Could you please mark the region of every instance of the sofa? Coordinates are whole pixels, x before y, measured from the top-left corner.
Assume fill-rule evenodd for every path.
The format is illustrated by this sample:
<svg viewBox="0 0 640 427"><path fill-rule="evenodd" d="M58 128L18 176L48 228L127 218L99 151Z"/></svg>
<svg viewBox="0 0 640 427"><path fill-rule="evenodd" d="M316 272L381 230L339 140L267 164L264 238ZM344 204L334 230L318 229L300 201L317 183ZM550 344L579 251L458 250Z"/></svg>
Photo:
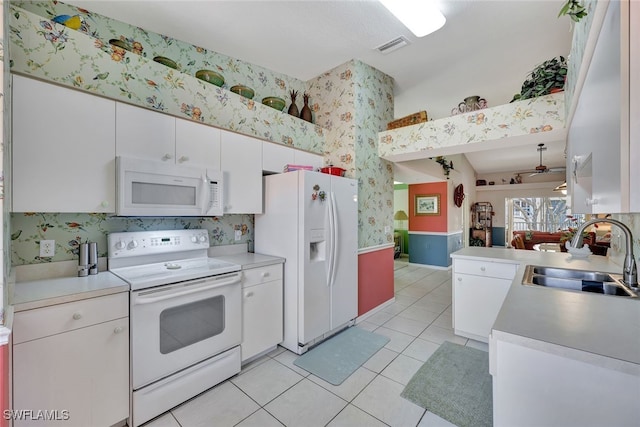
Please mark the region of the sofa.
<svg viewBox="0 0 640 427"><path fill-rule="evenodd" d="M560 242L565 232L553 232L531 231L514 231L513 234L514 238L511 242L511 247L530 250L534 250L534 245L542 243L556 243L560 244L561 250L566 250ZM595 245L596 241L596 234L593 232L588 232L583 241L586 245ZM521 240L525 248L521 248L522 245L516 240ZM515 239L517 235L519 239Z"/></svg>

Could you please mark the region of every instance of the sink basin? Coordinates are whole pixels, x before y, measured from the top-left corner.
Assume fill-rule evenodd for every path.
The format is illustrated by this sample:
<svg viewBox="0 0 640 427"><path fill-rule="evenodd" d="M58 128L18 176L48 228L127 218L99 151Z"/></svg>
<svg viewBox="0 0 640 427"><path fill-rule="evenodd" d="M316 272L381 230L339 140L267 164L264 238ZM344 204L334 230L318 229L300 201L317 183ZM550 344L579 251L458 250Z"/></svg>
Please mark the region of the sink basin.
<svg viewBox="0 0 640 427"><path fill-rule="evenodd" d="M606 282L615 281L611 274L598 272L594 271L576 270L550 267L533 266L533 274L553 277L558 278L582 280Z"/></svg>
<svg viewBox="0 0 640 427"><path fill-rule="evenodd" d="M621 275L585 270L575 270L562 268L527 265L523 281L523 285L550 287L582 292L600 293L601 294L637 298L638 296L633 290L623 284Z"/></svg>

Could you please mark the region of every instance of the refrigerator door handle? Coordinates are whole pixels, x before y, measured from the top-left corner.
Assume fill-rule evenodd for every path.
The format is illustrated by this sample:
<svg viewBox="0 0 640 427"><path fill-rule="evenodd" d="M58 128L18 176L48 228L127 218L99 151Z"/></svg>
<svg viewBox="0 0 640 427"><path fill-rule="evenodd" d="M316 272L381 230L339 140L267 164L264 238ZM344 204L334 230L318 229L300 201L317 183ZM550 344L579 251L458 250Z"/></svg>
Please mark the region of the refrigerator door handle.
<svg viewBox="0 0 640 427"><path fill-rule="evenodd" d="M332 284L333 269L334 263L334 258L335 244L333 230L335 227L335 217L333 213L333 205L331 202L332 197L332 193L329 193L329 199L327 207L328 212L329 226L328 235L329 233L329 237L328 252L329 250L328 258L327 285L329 288Z"/></svg>
<svg viewBox="0 0 640 427"><path fill-rule="evenodd" d="M332 208L333 221L332 234L332 260L331 277L330 279L332 287L335 283L336 265L338 258L338 231L338 217L336 201L335 195L332 191L330 194L330 200Z"/></svg>

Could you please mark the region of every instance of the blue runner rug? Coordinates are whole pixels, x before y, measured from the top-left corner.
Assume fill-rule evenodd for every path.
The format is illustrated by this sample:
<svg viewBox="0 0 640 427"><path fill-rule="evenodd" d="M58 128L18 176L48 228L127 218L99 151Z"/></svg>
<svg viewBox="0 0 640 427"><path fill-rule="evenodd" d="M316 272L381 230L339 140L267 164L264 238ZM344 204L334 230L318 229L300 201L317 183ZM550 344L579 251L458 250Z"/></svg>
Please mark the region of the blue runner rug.
<svg viewBox="0 0 640 427"><path fill-rule="evenodd" d="M296 359L294 364L307 371L334 385L339 385L388 342L390 338L356 327L350 327L325 341Z"/></svg>

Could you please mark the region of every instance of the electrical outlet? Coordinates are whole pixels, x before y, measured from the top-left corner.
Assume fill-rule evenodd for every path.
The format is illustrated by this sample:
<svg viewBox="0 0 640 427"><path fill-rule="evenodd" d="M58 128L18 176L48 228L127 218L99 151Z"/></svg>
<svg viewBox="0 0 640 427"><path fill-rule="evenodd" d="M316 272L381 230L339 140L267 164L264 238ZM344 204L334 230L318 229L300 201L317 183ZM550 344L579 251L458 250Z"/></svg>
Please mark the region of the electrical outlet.
<svg viewBox="0 0 640 427"><path fill-rule="evenodd" d="M41 240L40 243L40 249L39 253L40 257L53 257L55 253L55 240Z"/></svg>
<svg viewBox="0 0 640 427"><path fill-rule="evenodd" d="M235 230L235 240L237 241L241 240L242 235L242 231L240 230Z"/></svg>

